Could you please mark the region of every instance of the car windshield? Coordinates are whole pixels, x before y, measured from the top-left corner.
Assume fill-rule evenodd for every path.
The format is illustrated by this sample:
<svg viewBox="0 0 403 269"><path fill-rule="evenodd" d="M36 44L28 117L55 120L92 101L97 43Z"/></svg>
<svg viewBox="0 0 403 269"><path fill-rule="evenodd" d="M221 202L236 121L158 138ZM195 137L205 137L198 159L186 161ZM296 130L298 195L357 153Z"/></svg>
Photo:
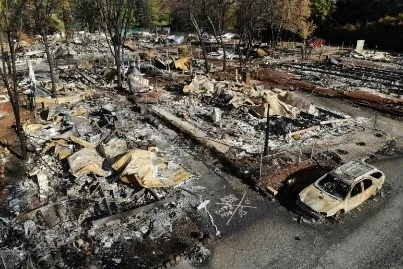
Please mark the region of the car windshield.
<svg viewBox="0 0 403 269"><path fill-rule="evenodd" d="M350 187L350 186L341 180L337 178L333 175L329 173L322 179L318 182L318 186L323 190L332 196L333 196L338 199L344 199L348 194Z"/></svg>

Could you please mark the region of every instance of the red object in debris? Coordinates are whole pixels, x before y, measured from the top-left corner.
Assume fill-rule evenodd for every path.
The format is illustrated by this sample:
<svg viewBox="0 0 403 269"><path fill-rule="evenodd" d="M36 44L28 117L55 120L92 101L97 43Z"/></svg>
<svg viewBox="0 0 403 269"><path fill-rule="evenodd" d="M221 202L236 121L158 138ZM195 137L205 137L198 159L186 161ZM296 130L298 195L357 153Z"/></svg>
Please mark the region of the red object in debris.
<svg viewBox="0 0 403 269"><path fill-rule="evenodd" d="M308 41L309 46L314 48L319 47L321 47L325 45L325 40L323 39L317 38L313 38Z"/></svg>

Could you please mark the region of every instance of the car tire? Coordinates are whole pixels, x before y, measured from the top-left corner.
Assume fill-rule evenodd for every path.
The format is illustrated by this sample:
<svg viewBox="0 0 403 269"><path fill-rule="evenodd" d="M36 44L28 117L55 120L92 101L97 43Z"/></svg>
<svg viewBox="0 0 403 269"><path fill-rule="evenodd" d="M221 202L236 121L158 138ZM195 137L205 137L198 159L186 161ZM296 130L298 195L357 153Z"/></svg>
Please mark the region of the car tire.
<svg viewBox="0 0 403 269"><path fill-rule="evenodd" d="M382 188L378 188L374 193L372 197L375 198L379 193L379 195L381 198L384 197L384 189Z"/></svg>
<svg viewBox="0 0 403 269"><path fill-rule="evenodd" d="M344 215L345 211L343 209L338 211L337 211L335 215L334 214L334 219L338 221L342 219Z"/></svg>

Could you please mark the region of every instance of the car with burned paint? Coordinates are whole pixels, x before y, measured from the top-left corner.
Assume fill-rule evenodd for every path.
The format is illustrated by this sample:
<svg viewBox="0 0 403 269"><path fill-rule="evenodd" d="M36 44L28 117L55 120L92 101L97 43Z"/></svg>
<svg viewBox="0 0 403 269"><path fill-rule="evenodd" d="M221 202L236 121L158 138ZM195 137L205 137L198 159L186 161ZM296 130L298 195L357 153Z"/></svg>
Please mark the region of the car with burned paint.
<svg viewBox="0 0 403 269"><path fill-rule="evenodd" d="M329 172L301 191L298 196L297 205L304 211L314 218L320 218L333 217L338 218L346 212L356 208L369 198L375 196L382 188L385 181L385 177L384 173L374 166L362 161L353 161L336 168Z"/></svg>
<svg viewBox="0 0 403 269"><path fill-rule="evenodd" d="M313 48L323 47L325 44L325 40L320 38L314 37L312 37L312 38L308 40L308 45Z"/></svg>

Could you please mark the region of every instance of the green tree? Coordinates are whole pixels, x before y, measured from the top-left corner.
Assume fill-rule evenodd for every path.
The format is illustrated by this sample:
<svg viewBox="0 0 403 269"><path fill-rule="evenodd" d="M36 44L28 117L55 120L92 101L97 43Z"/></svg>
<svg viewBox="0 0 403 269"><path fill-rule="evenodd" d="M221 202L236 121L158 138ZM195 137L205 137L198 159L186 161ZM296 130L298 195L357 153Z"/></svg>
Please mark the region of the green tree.
<svg viewBox="0 0 403 269"><path fill-rule="evenodd" d="M63 22L66 38L67 43L69 43L71 35L71 28L73 23L72 10L72 5L71 0L61 0L61 15Z"/></svg>
<svg viewBox="0 0 403 269"><path fill-rule="evenodd" d="M263 17L268 24L271 31L273 45L275 40L275 39L279 39L283 30L290 31L296 33L294 16L298 8L298 4L294 1L290 0L263 0Z"/></svg>
<svg viewBox="0 0 403 269"><path fill-rule="evenodd" d="M156 24L157 20L157 16L158 4L156 0L136 0L136 3L135 16L139 26L147 28L150 28Z"/></svg>
<svg viewBox="0 0 403 269"><path fill-rule="evenodd" d="M73 16L75 23L79 25L79 27L86 30L90 32L94 32L100 29L102 23L99 5L96 4L96 0L73 0Z"/></svg>
<svg viewBox="0 0 403 269"><path fill-rule="evenodd" d="M317 23L321 23L328 19L332 14L334 10L334 5L332 0L312 0L312 5L311 10L312 8L312 14L311 16L313 20Z"/></svg>
<svg viewBox="0 0 403 269"><path fill-rule="evenodd" d="M302 58L308 58L308 52L306 43L306 39L311 35L316 28L316 25L310 20L311 14L311 7L312 3L311 0L294 0L295 6L293 10L294 23L293 24L298 34L303 41L301 53Z"/></svg>

